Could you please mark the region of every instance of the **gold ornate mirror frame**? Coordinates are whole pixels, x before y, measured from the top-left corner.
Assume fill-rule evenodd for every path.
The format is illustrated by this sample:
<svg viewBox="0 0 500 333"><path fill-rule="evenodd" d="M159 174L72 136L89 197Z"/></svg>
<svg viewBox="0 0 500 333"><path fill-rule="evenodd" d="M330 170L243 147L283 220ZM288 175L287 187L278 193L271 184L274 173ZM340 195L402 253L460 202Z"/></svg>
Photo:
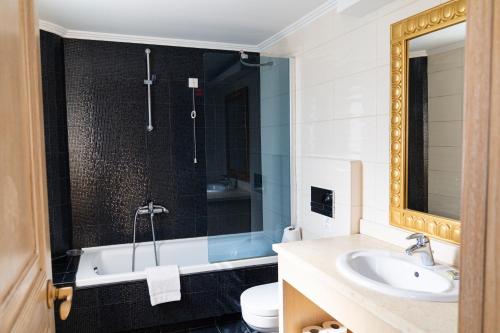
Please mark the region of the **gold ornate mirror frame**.
<svg viewBox="0 0 500 333"><path fill-rule="evenodd" d="M460 240L461 225L459 221L430 214L407 209L407 161L406 157L407 147L407 90L408 82L407 49L409 40L428 33L465 21L467 8L465 0L452 0L442 5L435 7L391 25L391 129L390 140L391 144L390 151L390 224L414 232L422 232L432 237L458 244Z"/></svg>

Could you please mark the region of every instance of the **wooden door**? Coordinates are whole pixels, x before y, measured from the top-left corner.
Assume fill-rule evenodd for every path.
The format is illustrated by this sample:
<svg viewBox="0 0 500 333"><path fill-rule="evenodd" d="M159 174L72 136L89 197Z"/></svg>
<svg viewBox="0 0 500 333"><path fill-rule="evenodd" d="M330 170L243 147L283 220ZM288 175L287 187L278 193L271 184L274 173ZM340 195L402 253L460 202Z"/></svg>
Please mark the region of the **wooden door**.
<svg viewBox="0 0 500 333"><path fill-rule="evenodd" d="M47 201L41 87L38 19L33 0L0 0L0 197L0 332L54 332L53 312L47 307L47 282L51 278L50 259L50 250L48 236L48 212Z"/></svg>

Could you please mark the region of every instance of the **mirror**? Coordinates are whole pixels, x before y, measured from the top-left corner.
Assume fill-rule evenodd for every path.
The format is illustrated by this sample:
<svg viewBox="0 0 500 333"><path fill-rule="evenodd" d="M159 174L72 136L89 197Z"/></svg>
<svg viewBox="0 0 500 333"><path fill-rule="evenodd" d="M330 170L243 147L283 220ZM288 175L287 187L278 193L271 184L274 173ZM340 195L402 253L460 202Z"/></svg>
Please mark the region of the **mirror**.
<svg viewBox="0 0 500 333"><path fill-rule="evenodd" d="M422 232L430 236L455 243L460 243L460 219L462 152L464 61L466 31L466 0L453 0L391 25L391 95L390 224L414 232Z"/></svg>
<svg viewBox="0 0 500 333"><path fill-rule="evenodd" d="M460 208L462 157L463 102L464 72L464 55L466 23L464 22L412 39L408 41L408 96L407 177L407 207L413 210L458 220L460 219Z"/></svg>

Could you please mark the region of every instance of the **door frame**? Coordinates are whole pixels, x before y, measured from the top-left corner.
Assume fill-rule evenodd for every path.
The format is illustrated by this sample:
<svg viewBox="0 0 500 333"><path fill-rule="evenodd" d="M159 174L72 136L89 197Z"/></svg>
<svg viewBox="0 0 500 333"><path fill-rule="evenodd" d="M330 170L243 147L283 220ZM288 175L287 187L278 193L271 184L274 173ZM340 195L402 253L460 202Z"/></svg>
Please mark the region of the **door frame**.
<svg viewBox="0 0 500 333"><path fill-rule="evenodd" d="M464 153L462 177L462 208L461 213L463 224L461 251L461 282L459 312L459 333L500 332L500 317L497 312L500 307L500 153L500 2L496 0L476 0L468 2L467 36L465 76Z"/></svg>

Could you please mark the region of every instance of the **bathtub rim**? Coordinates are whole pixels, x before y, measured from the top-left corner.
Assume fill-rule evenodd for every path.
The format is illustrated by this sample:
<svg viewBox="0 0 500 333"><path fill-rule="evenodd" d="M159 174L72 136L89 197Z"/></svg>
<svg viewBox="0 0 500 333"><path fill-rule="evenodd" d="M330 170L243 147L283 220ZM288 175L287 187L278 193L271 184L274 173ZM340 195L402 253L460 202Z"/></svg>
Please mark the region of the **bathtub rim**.
<svg viewBox="0 0 500 333"><path fill-rule="evenodd" d="M95 287L104 285L131 282L145 280L146 276L144 271L119 273L102 275L97 274L92 267L92 254L97 255L103 248L110 249L118 249L128 247L132 247L132 243L127 243L123 244L119 244L82 248L84 252L80 259L75 281L76 288L82 288ZM246 267L274 264L278 262L277 254L268 256L255 257L212 263L206 263L198 265L184 266L179 266L180 276L201 273L206 273L225 270L229 270ZM176 243L198 241L208 241L209 237L197 237L158 241L157 245L164 243ZM143 246L152 245L153 241L137 243Z"/></svg>

